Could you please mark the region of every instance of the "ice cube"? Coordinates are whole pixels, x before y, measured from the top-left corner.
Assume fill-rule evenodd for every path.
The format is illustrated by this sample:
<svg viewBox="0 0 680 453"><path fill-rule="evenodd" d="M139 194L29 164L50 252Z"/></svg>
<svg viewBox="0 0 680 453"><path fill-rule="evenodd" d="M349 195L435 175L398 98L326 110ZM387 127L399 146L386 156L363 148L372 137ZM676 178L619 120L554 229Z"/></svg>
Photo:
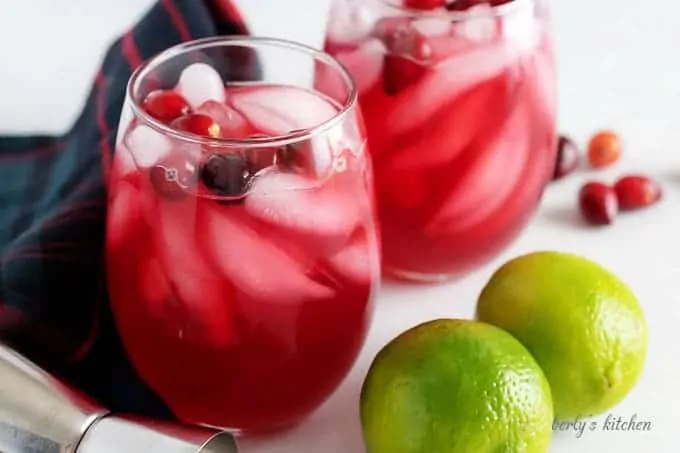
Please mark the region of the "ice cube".
<svg viewBox="0 0 680 453"><path fill-rule="evenodd" d="M343 64L354 78L357 90L361 94L365 93L381 82L383 69L383 63L386 49L383 43L379 39L375 38L363 43L359 48L349 51L341 52L336 54L336 58Z"/></svg>
<svg viewBox="0 0 680 453"><path fill-rule="evenodd" d="M247 212L260 220L297 233L304 237L321 241L335 241L349 236L359 220L357 210L358 203L331 187L320 187L310 188L320 183L298 175L272 171L257 177L245 202Z"/></svg>
<svg viewBox="0 0 680 453"><path fill-rule="evenodd" d="M159 260L153 255L149 255L140 264L140 270L138 274L139 279L140 295L145 305L144 310L156 319L163 321L167 316L166 307L166 303L172 296L172 292L170 284L164 272Z"/></svg>
<svg viewBox="0 0 680 453"><path fill-rule="evenodd" d="M201 211L201 223L202 233L201 238L203 249L223 275L223 278L232 283L242 293L253 299L252 304L260 302L297 305L309 301L326 299L334 296L333 290L312 280L305 274L305 270L299 262L295 260L265 236L257 233L229 212L230 208L223 208L216 204L210 206L206 204L205 209Z"/></svg>
<svg viewBox="0 0 680 453"><path fill-rule="evenodd" d="M111 188L112 199L108 209L106 233L107 239L107 246L111 249L123 249L132 242L132 237L143 228L143 220L141 214L140 199L139 192L130 182L119 180Z"/></svg>
<svg viewBox="0 0 680 453"><path fill-rule="evenodd" d="M390 156L386 156L388 162L381 171L388 175L392 172L414 168L430 168L450 163L460 155L477 135L484 133L484 126L494 118L505 113L503 106L507 96L502 85L495 84L477 86L451 102L445 110L432 117L426 127L420 135L420 139L398 149ZM421 152L422 148L429 151L425 153Z"/></svg>
<svg viewBox="0 0 680 453"><path fill-rule="evenodd" d="M511 43L524 52L534 49L538 44L540 40L540 28L539 21L535 16L535 12L533 8L519 8L502 17L501 24L503 36Z"/></svg>
<svg viewBox="0 0 680 453"><path fill-rule="evenodd" d="M470 14L470 17L455 24L455 34L475 43L483 43L488 42L497 37L498 33L498 19L494 16L492 8L490 4L479 4L468 9L466 13Z"/></svg>
<svg viewBox="0 0 680 453"><path fill-rule="evenodd" d="M426 126L427 122L443 108L476 84L482 83L499 74L507 67L516 63L519 56L511 44L503 42L477 47L467 52L452 57L443 61L425 75L417 84L395 96L392 106L386 112L383 125L390 129L384 133L394 136Z"/></svg>
<svg viewBox="0 0 680 453"><path fill-rule="evenodd" d="M169 201L159 198L155 231L156 252L159 257L164 272L172 288L175 316L181 314L183 319L175 319L176 327L182 327L187 340L204 342L216 346L225 346L236 340L231 302L233 298L223 280L218 277L216 270L209 265L197 243L197 232L201 227L197 222L197 199L188 198L181 201Z"/></svg>
<svg viewBox="0 0 680 453"><path fill-rule="evenodd" d="M423 36L428 37L444 36L450 33L452 27L451 20L446 18L433 17L431 18L422 18L414 21L410 24L417 32Z"/></svg>
<svg viewBox="0 0 680 453"><path fill-rule="evenodd" d="M210 100L200 105L196 110L197 113L205 114L211 117L214 121L220 125L220 132L222 137L231 138L245 138L252 135L256 132L243 116L236 110L224 103L216 101Z"/></svg>
<svg viewBox="0 0 680 453"><path fill-rule="evenodd" d="M125 146L121 146L116 149L114 160L114 174L120 176L124 176L133 173L137 169L135 161L130 152Z"/></svg>
<svg viewBox="0 0 680 453"><path fill-rule="evenodd" d="M530 113L525 104L518 104L499 132L495 136L492 141L468 152L476 152L475 160L449 194L447 200L425 230L430 232L443 224L447 225L446 230L450 231L453 225L457 231L470 228L495 211L504 202L518 182L525 165L531 165L528 161L531 143ZM518 98L522 99L527 96L526 92L520 92Z"/></svg>
<svg viewBox="0 0 680 453"><path fill-rule="evenodd" d="M372 279L376 277L379 272L379 260L377 254L366 239L363 238L343 248L337 253L329 259L329 265L332 269L351 281L361 284L370 284Z"/></svg>
<svg viewBox="0 0 680 453"><path fill-rule="evenodd" d="M235 91L230 96L231 103L255 128L267 134L274 135L284 135L295 129L305 129L312 128L332 118L337 114L337 110L332 104L316 94L297 88L281 86L274 87L259 87Z"/></svg>
<svg viewBox="0 0 680 453"><path fill-rule="evenodd" d="M176 89L183 95L192 108L196 108L208 100L213 100L219 102L224 103L226 98L224 82L218 72L212 67L205 63L194 63L184 69L181 75Z"/></svg>
<svg viewBox="0 0 680 453"><path fill-rule="evenodd" d="M335 44L350 44L357 43L370 35L375 21L375 17L372 13L369 5L362 1L352 0L339 0L333 2L329 16L331 19L328 24L327 35L328 40Z"/></svg>
<svg viewBox="0 0 680 453"><path fill-rule="evenodd" d="M131 131L131 133L124 139L127 147L135 161L139 167L148 168L154 165L160 160L171 152L172 148L172 142L170 138L145 125L139 125Z"/></svg>

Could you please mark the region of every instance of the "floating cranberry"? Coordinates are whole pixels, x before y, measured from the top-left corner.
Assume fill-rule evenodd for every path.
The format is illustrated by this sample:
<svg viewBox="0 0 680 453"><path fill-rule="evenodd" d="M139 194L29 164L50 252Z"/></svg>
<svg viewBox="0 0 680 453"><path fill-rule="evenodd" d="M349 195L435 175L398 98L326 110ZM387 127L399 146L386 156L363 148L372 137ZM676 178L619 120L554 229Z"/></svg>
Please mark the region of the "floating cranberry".
<svg viewBox="0 0 680 453"><path fill-rule="evenodd" d="M203 114L190 114L174 120L171 126L179 130L206 137L212 138L216 138L220 137L221 129L219 125L210 116Z"/></svg>
<svg viewBox="0 0 680 453"><path fill-rule="evenodd" d="M156 90L147 95L142 104L142 108L151 116L165 123L168 123L190 112L190 107L186 99L175 91L167 90Z"/></svg>
<svg viewBox="0 0 680 453"><path fill-rule="evenodd" d="M607 225L612 223L618 212L618 203L616 194L613 188L605 184L598 182L590 182L581 187L579 194L579 206L582 214L586 221L595 225Z"/></svg>
<svg viewBox="0 0 680 453"><path fill-rule="evenodd" d="M170 199L177 199L185 195L187 190L191 189L196 184L196 168L194 164L182 156L176 155L172 155L160 161L149 170L149 175L152 185L157 192Z"/></svg>
<svg viewBox="0 0 680 453"><path fill-rule="evenodd" d="M557 158L553 175L553 180L557 180L562 178L574 171L578 166L580 162L581 156L580 152L576 144L569 138L565 136L559 136L557 150Z"/></svg>
<svg viewBox="0 0 680 453"><path fill-rule="evenodd" d="M622 142L618 134L614 132L605 130L597 133L591 139L588 146L588 159L592 168L604 168L609 166L616 162L620 158L622 151Z"/></svg>
<svg viewBox="0 0 680 453"><path fill-rule="evenodd" d="M627 211L640 209L658 202L663 197L662 189L659 183L649 177L642 175L629 175L619 179L616 183L614 187L620 208Z"/></svg>
<svg viewBox="0 0 680 453"><path fill-rule="evenodd" d="M381 19L375 26L375 36L381 40L389 54L397 55L407 57L417 61L426 63L430 61L433 55L433 52L427 37L421 33L413 26L413 22L411 18L404 16L398 17L389 17Z"/></svg>
<svg viewBox="0 0 680 453"><path fill-rule="evenodd" d="M396 94L420 80L426 72L427 68L411 59L400 56L387 54L384 58L383 75L383 84L385 93L392 95Z"/></svg>
<svg viewBox="0 0 680 453"><path fill-rule="evenodd" d="M439 8L445 6L445 0L405 0L404 5L405 7L414 9L429 10Z"/></svg>
<svg viewBox="0 0 680 453"><path fill-rule="evenodd" d="M228 154L214 154L208 158L202 167L200 176L202 181L206 187L217 195L233 197L244 194L250 178L250 172L247 161L240 155L236 153L230 153Z"/></svg>

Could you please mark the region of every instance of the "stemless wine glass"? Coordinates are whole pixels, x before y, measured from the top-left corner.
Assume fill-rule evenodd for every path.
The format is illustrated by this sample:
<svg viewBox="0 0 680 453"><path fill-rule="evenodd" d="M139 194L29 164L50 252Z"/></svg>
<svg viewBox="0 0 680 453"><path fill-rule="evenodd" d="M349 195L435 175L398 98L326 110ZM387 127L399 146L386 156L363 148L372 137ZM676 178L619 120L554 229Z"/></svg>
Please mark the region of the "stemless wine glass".
<svg viewBox="0 0 680 453"><path fill-rule="evenodd" d="M539 0L334 0L329 22L325 48L351 71L358 87L375 174L385 273L412 280L437 281L467 273L492 259L516 237L533 213L554 168L556 148L556 79L546 6Z"/></svg>
<svg viewBox="0 0 680 453"><path fill-rule="evenodd" d="M247 432L277 429L295 423L321 404L349 372L362 346L373 311L373 295L379 282L380 264L372 195L372 175L364 149L363 125L357 112L355 87L348 72L330 56L302 45L281 40L239 37L205 39L171 48L140 67L130 79L109 186L107 249L109 291L117 325L128 354L137 371L182 421ZM314 71L322 71L330 82L327 91L314 89Z"/></svg>

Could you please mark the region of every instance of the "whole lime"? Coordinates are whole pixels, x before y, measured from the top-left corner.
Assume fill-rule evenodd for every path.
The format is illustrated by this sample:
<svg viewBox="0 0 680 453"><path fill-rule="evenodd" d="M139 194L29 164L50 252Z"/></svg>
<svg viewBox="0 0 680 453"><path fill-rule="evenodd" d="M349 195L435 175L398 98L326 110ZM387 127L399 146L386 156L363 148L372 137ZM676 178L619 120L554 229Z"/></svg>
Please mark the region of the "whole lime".
<svg viewBox="0 0 680 453"><path fill-rule="evenodd" d="M401 334L381 350L372 363L363 386L361 396L361 419L367 453L547 453L552 434L553 409L549 386L539 366L526 349L513 337L499 328L483 323L468 320L440 319L419 325Z"/></svg>
<svg viewBox="0 0 680 453"><path fill-rule="evenodd" d="M647 327L642 309L631 289L616 276L599 264L577 255L559 252L535 252L511 260L495 272L481 293L477 308L477 319L498 326L515 336L533 355L543 370L550 384L556 417L564 420L595 415L608 410L621 401L635 385L643 369L647 346Z"/></svg>

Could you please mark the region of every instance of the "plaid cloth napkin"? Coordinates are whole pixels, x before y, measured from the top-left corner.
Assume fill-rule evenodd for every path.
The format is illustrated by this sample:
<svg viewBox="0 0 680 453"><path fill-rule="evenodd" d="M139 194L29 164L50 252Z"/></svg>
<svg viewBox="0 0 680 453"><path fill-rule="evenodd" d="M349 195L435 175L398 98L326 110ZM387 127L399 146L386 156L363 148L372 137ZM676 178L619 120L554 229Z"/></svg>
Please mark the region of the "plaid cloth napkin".
<svg viewBox="0 0 680 453"><path fill-rule="evenodd" d="M226 0L159 0L135 26L126 32L110 47L96 76L84 109L71 129L63 136L32 136L0 137L0 338L42 365L69 380L113 410L158 417L170 417L169 412L160 401L139 379L127 361L114 327L107 300L105 272L103 264L106 205L106 178L114 151L117 127L125 95L126 84L133 70L144 61L159 52L178 43L208 36L248 33L236 8Z"/></svg>

